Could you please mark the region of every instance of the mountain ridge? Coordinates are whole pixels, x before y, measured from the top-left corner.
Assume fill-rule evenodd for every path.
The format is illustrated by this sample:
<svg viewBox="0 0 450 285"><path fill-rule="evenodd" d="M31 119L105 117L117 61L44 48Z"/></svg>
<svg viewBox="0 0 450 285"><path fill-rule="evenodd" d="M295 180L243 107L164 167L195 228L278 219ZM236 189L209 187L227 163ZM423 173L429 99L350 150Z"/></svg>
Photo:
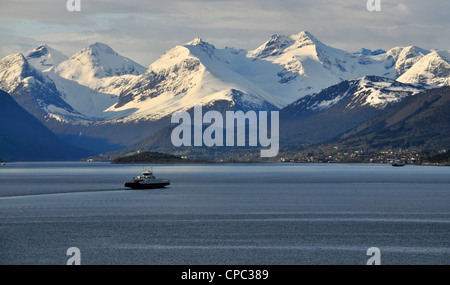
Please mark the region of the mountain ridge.
<svg viewBox="0 0 450 285"><path fill-rule="evenodd" d="M0 90L0 123L0 157L9 161L59 160L78 160L93 154L92 152L80 149L69 145L62 142L36 118L30 114L24 109L7 93Z"/></svg>
<svg viewBox="0 0 450 285"><path fill-rule="evenodd" d="M450 107L450 85L425 91L414 96L408 97L404 100L345 133L323 147L337 146L341 149L353 150L357 149L362 150L369 151L385 149L423 149L429 151L437 151L446 150L450 144L450 116L448 111Z"/></svg>
<svg viewBox="0 0 450 285"><path fill-rule="evenodd" d="M195 104L200 103L211 108L253 110L280 110L294 102L342 82L370 76L376 76L411 84L410 88L419 88L424 85L435 87L450 84L447 72L449 58L444 51L430 51L414 46L396 47L386 51L361 49L357 52L349 52L332 47L320 41L307 31L287 36L275 35L254 50L230 48L220 49L198 37L185 44L174 47L146 68L119 54L106 44L97 42L69 57L61 54L47 45L42 45L29 52L22 62L24 69L35 68L23 78L17 72L5 65L0 65L0 88L5 89L26 109L38 118L55 133L69 142L77 143L85 139L88 146L91 139L105 141L111 147L129 146L167 126L171 114L180 110L189 110ZM386 107L399 98L385 93L376 94L371 90L372 99L361 94L360 101L349 102L357 109L361 105ZM323 107L333 103L324 101L316 105ZM427 62L436 63L430 68L424 68ZM21 88L10 88L21 81ZM367 84L374 84L369 79ZM15 76L8 76L15 72Z"/></svg>

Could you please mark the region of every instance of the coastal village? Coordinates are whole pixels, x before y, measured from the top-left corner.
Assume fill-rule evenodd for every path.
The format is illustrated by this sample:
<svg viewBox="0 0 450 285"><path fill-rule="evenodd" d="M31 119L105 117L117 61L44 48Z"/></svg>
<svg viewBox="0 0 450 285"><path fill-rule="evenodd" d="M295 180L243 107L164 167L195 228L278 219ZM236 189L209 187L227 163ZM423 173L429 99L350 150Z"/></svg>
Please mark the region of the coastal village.
<svg viewBox="0 0 450 285"><path fill-rule="evenodd" d="M295 154L291 153L287 154L286 156L279 159L280 162L311 163L372 163L389 164L395 161L401 161L406 164L430 164L443 165L442 161L432 163L429 158L430 153L425 153L421 151L411 149L389 150L374 152L375 151L367 152L361 150L347 151L349 150L341 151L335 146L334 151L321 151L320 149L310 152L299 152ZM441 154L448 154L448 150L443 150L438 153ZM444 161L444 164L448 164L448 161Z"/></svg>

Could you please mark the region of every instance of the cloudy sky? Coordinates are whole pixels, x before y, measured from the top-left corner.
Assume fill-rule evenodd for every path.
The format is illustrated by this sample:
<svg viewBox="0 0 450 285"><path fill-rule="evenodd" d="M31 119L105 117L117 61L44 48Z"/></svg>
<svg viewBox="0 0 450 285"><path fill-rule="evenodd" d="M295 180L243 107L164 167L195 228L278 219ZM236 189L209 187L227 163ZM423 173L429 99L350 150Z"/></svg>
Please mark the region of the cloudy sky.
<svg viewBox="0 0 450 285"><path fill-rule="evenodd" d="M186 43L198 36L220 48L227 46L249 49L254 49L263 43L273 34L291 34L306 30L326 44L349 51L356 51L363 47L373 49L387 49L397 46L415 45L427 49L450 49L450 0L381 0L381 12L369 12L366 7L367 0L313 0L309 1L291 0L151 0L144 1L136 0L81 0L81 12L69 12L66 8L66 0L0 0L0 58L12 53L25 52L42 43L46 43L69 56L92 43L97 41L106 43L118 52L146 66L150 64L165 52L178 44Z"/></svg>

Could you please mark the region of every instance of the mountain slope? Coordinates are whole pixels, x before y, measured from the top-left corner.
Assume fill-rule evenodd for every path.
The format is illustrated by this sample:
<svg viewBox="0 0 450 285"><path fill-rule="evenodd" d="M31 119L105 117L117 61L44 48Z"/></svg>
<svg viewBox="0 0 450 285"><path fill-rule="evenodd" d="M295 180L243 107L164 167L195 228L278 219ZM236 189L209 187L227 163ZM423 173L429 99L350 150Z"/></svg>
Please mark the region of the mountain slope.
<svg viewBox="0 0 450 285"><path fill-rule="evenodd" d="M131 60L118 54L106 44L100 43L93 44L67 59L64 55L45 45L39 47L28 53L26 59L38 70L43 70L45 75L52 80L62 99L84 118L76 118L94 123L99 121L110 123L149 120L158 120L178 110L189 109L196 103L210 105L217 100L230 102L230 106L239 105L244 109L281 108L302 97L342 81L373 75L395 78L402 74L423 57L428 51L416 47L394 48L387 52L382 51L349 53L324 44L308 32L304 31L290 36L274 35L265 43L253 51L240 50L232 48L218 49L198 38L182 46L175 47L146 69ZM64 116L64 112L60 112L59 120L70 120L70 116ZM58 112L53 112L52 116L58 116Z"/></svg>
<svg viewBox="0 0 450 285"><path fill-rule="evenodd" d="M53 67L58 65L64 61L68 59L68 57L56 50L52 48L45 44L44 44L28 52L25 57L30 64L37 69L41 71L45 71Z"/></svg>
<svg viewBox="0 0 450 285"><path fill-rule="evenodd" d="M407 98L402 102L383 112L357 127L341 136L337 141L339 145L348 149L378 149L415 148L431 151L438 151L450 148L450 111L450 87L443 87L423 92L414 96Z"/></svg>
<svg viewBox="0 0 450 285"><path fill-rule="evenodd" d="M398 81L406 83L417 83L424 84L432 86L450 86L450 53L447 51L434 51L421 58L419 61L418 61L409 69L401 76L398 79Z"/></svg>
<svg viewBox="0 0 450 285"><path fill-rule="evenodd" d="M217 101L229 101L231 106L238 105L242 110L255 109L277 109L283 105L280 101L230 69L217 53L216 48L200 39L195 40L183 46L175 47L150 66L148 70L137 80L121 92L116 105L106 110L112 112L133 110L124 120L136 120L141 119L156 120L169 115L179 110L186 110L192 108L197 102L206 105L210 105Z"/></svg>
<svg viewBox="0 0 450 285"><path fill-rule="evenodd" d="M334 137L357 126L361 123L404 99L404 98L414 95L425 89L423 87L400 83L394 80L386 78L373 76L367 76L361 79L345 81L324 89L318 93L306 96L287 106L280 111L280 130L281 142L283 145L316 143L325 141Z"/></svg>
<svg viewBox="0 0 450 285"><path fill-rule="evenodd" d="M267 42L255 50L249 52L249 56L258 59L268 61L281 67L281 70L277 73L279 85L276 86L277 89L271 89L271 92L283 92L288 99L286 103L291 103L295 100L309 94L317 92L324 88L338 83L344 80L349 80L358 78L368 75L382 76L395 79L398 75L395 69L396 60L390 55L384 52L378 53L351 53L331 47L321 42L307 31L305 31L289 36L283 36L275 35Z"/></svg>
<svg viewBox="0 0 450 285"><path fill-rule="evenodd" d="M97 42L75 54L69 59L59 64L55 69L55 73L64 78L76 81L82 85L86 86L95 87L96 80L107 77L124 75L128 74L137 75L142 74L145 70L145 68L130 59L120 55L107 45L102 43Z"/></svg>
<svg viewBox="0 0 450 285"><path fill-rule="evenodd" d="M426 51L416 47L399 48L390 52L358 53L350 53L325 45L306 31L289 36L275 35L257 49L248 52L232 48L218 49L198 38L182 46L175 47L150 66L145 74L130 80L128 86L122 87L117 103L106 111L111 112L119 111L128 114L119 121L136 120L156 120L178 110L190 108L196 103L210 104L216 100L226 100L236 105L233 95L238 92L243 94L244 109L261 109L270 105L278 108L283 107L299 98L345 80L355 79L367 75L385 76L393 79L422 57Z"/></svg>
<svg viewBox="0 0 450 285"><path fill-rule="evenodd" d="M93 153L83 150L64 144L38 120L20 107L10 95L0 90L0 157L7 160L24 160L28 161L35 160L77 160Z"/></svg>
<svg viewBox="0 0 450 285"><path fill-rule="evenodd" d="M131 133L137 133L134 129L127 126L117 125L95 127L96 122L100 122L110 114L102 111L116 102L117 96L97 92L76 82L65 79L52 73L54 66L42 72L36 68L21 54L7 56L0 61L0 88L10 94L15 100L22 107L39 120L48 128L66 142L75 145L100 152L108 151L127 145L124 141L131 137L124 136L121 141L108 140L117 136L117 132L122 129L127 130ZM36 54L31 58L36 62L44 62L48 55L41 50L41 53ZM120 115L119 112L113 115Z"/></svg>
<svg viewBox="0 0 450 285"><path fill-rule="evenodd" d="M102 150L101 143L109 150L132 145L168 126L171 114L179 110L190 110L194 104L201 103L209 110L275 110L283 108L301 98L305 98L304 105L310 107L303 110L297 106L291 108L293 113L306 113L298 117L287 118L290 125L282 124L288 131L285 137L293 143L314 143L346 131L395 103L419 90L421 86L409 86L407 91L392 81L400 77L403 82L417 84L430 84L434 87L448 83L447 58L444 52L431 52L414 46L393 48L387 51L362 49L353 53L327 46L308 32L304 31L290 36L275 35L255 50L249 51L233 48L220 49L198 38L188 43L173 48L146 69L133 61L120 55L104 43L95 43L68 58L57 51L45 45L38 47L21 58L16 55L4 58L0 66L0 87L7 91L27 110L39 119L56 134L67 141L87 146L92 145L92 138L96 141L96 150ZM371 80L364 86L359 83L348 83L364 76L386 77L391 82ZM342 83L319 101L321 96L311 99L310 95ZM309 113L308 118L302 116Z"/></svg>
<svg viewBox="0 0 450 285"><path fill-rule="evenodd" d="M394 66L399 76L401 76L423 57L429 53L429 51L413 46L409 46L407 47L396 47L389 50L386 55L394 60L395 64Z"/></svg>
<svg viewBox="0 0 450 285"><path fill-rule="evenodd" d="M25 57L29 64L39 71L53 83L60 94L59 97L75 110L83 116L82 120L91 120L96 121L108 117L103 111L115 103L117 99L117 95L100 92L87 86L81 85L77 81L64 78L55 73L55 68L59 65L68 61L68 57L47 45L42 45L31 51L29 51ZM71 120L72 118L65 116L58 116L58 114L52 114L60 120ZM99 50L95 53L99 58L103 58ZM109 47L105 47L105 50L109 51L114 54ZM99 62L99 59L94 62Z"/></svg>
<svg viewBox="0 0 450 285"><path fill-rule="evenodd" d="M62 95L56 87L53 81L47 76L32 66L22 54L15 54L7 56L0 61L0 89L8 93L25 109L34 116L44 122L50 118L59 118L61 117L77 119L84 117L63 100Z"/></svg>

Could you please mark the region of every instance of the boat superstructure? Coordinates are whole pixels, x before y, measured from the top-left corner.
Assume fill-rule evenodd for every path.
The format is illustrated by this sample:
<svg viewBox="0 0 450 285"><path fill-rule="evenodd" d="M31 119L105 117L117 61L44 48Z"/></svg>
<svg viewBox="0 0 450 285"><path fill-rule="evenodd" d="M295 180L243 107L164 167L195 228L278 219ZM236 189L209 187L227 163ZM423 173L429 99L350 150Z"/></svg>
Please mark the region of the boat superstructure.
<svg viewBox="0 0 450 285"><path fill-rule="evenodd" d="M159 179L155 177L152 171L148 170L144 170L140 176L135 177L130 181L125 182L125 187L129 187L133 189L143 189L162 188L168 185L170 185L170 180L166 179Z"/></svg>

